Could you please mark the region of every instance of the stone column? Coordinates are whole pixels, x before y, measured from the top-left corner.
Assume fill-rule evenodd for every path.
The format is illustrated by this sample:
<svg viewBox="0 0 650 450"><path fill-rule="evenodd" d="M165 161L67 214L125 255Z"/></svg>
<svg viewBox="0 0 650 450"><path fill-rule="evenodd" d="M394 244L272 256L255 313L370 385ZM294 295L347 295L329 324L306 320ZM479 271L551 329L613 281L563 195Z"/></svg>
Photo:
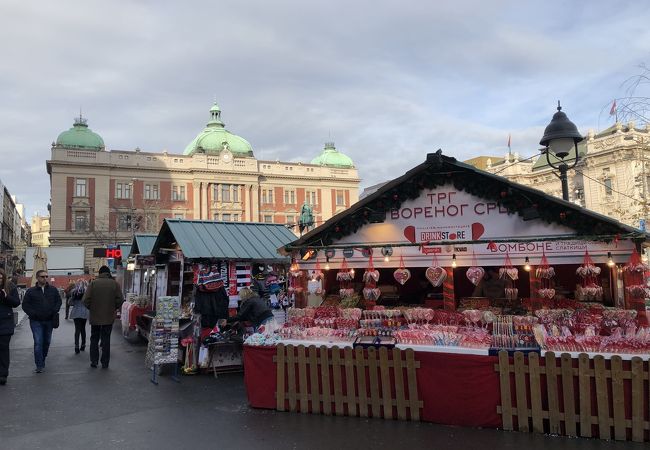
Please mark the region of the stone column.
<svg viewBox="0 0 650 450"><path fill-rule="evenodd" d="M198 181L193 181L192 186L193 184L193 189L192 193L193 197L193 218L196 220L200 219L201 204L200 203L201 199L201 195L200 189L201 183Z"/></svg>

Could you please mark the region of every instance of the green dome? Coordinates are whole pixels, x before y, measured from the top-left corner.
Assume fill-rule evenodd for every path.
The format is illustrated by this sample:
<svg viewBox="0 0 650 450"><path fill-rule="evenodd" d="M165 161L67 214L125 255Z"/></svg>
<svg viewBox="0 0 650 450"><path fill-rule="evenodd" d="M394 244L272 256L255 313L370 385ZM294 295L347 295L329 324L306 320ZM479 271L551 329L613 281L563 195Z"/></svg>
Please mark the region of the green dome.
<svg viewBox="0 0 650 450"><path fill-rule="evenodd" d="M235 156L241 156L253 157L252 147L248 141L241 137L231 133L225 129L224 124L220 119L221 112L216 102L210 110L210 120L207 124L205 129L186 147L183 153L186 155L191 155L197 152L203 152L211 154L218 154L225 148L229 149Z"/></svg>
<svg viewBox="0 0 650 450"><path fill-rule="evenodd" d="M333 142L327 142L322 153L311 161L312 164L329 166L343 168L353 168L354 166L352 159L336 150Z"/></svg>
<svg viewBox="0 0 650 450"><path fill-rule="evenodd" d="M102 137L88 128L87 120L80 115L77 119L76 117L72 128L59 134L56 141L57 146L72 148L78 148L98 150L103 150L105 147Z"/></svg>

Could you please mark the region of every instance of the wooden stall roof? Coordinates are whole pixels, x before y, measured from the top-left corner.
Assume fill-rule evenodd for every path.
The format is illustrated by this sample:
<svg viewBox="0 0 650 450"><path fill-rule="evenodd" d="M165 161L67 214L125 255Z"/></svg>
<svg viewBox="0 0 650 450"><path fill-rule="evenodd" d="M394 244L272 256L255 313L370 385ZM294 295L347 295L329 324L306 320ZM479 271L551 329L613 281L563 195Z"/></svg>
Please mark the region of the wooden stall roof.
<svg viewBox="0 0 650 450"><path fill-rule="evenodd" d="M619 238L635 239L641 242L646 241L648 236L645 232L565 200L549 195L542 191L513 182L501 176L489 173L444 155L439 151L428 154L426 161L410 170L403 175L384 184L380 188L330 219L279 250L283 253L289 253L294 250L310 248L322 248L334 245L340 238L355 232L366 223L384 222L386 213L393 208L399 208L402 202L417 198L423 189L431 189L449 182L453 183L457 189L464 190L478 197L493 200L513 213L526 217L525 220L539 219L551 223L558 223L575 229L577 237L582 236L586 239L593 240L610 241Z"/></svg>
<svg viewBox="0 0 650 450"><path fill-rule="evenodd" d="M130 252L126 255L152 255L152 250L158 236L157 234L148 234L140 233L134 235L130 250Z"/></svg>
<svg viewBox="0 0 650 450"><path fill-rule="evenodd" d="M165 219L152 249L152 254L156 254L160 249L179 247L186 258L195 259L213 259L250 260L274 262L288 262L287 258L279 254L277 249L294 240L296 236L285 226L281 224L209 221L174 219Z"/></svg>

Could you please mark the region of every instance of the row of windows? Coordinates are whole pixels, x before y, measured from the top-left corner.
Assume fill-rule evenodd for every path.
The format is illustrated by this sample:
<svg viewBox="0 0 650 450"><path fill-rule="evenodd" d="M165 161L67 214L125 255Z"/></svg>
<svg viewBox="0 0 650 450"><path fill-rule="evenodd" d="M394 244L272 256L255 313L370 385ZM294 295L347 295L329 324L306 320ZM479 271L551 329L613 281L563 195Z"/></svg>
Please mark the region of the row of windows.
<svg viewBox="0 0 650 450"><path fill-rule="evenodd" d="M215 184L213 187L213 201L230 202L239 202L242 185L222 184ZM132 198L133 192L133 184L130 182L117 182L115 185L115 199L128 199ZM153 183L144 185L143 199L147 200L160 200L159 184ZM75 179L75 197L88 197L87 179L81 178ZM172 185L172 201L186 201L186 185ZM262 189L261 194L261 203L266 204L274 204L274 189ZM296 189L284 189L284 204L296 204L297 200ZM305 201L311 205L317 205L318 196L316 191L312 190L305 190ZM345 206L345 190L336 190L335 198L336 206ZM611 180L604 180L609 182L611 191Z"/></svg>
<svg viewBox="0 0 650 450"><path fill-rule="evenodd" d="M214 213L213 216L213 220L218 221L224 221L239 222L240 220L240 214L234 213Z"/></svg>

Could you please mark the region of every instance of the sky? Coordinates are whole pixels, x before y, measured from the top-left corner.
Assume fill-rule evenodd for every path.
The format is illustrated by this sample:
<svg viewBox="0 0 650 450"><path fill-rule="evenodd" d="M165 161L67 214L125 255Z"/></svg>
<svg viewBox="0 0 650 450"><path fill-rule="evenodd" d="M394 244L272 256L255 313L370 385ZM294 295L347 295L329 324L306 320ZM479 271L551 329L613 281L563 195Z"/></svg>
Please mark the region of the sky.
<svg viewBox="0 0 650 450"><path fill-rule="evenodd" d="M642 72L639 65L650 64L650 3L625 1L539 2L505 1L282 0L154 1L99 0L42 2L19 0L3 0L0 6L0 179L25 207L27 217L46 214L51 192L45 164L57 135L71 127L81 108L90 128L101 135L108 149L179 153L206 125L213 102L218 101L226 129L249 140L258 159L308 162L318 155L327 141L334 141L338 150L352 158L362 179L361 189L396 177L424 161L427 153L439 150L462 161L480 155L505 155L510 134L513 151L526 158L538 152L540 138L560 99L564 110L584 135L590 129L601 130L614 123L608 112L613 99L625 95L626 80Z"/></svg>

